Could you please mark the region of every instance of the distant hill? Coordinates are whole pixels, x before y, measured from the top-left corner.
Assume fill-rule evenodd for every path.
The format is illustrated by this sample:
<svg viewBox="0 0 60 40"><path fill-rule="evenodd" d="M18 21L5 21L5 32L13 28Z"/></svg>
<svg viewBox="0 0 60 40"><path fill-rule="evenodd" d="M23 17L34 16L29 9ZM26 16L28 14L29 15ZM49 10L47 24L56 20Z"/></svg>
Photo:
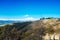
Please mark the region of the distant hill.
<svg viewBox="0 0 60 40"><path fill-rule="evenodd" d="M25 21L20 21L8 20L0 20L0 25L7 24L16 23L20 22L24 22Z"/></svg>

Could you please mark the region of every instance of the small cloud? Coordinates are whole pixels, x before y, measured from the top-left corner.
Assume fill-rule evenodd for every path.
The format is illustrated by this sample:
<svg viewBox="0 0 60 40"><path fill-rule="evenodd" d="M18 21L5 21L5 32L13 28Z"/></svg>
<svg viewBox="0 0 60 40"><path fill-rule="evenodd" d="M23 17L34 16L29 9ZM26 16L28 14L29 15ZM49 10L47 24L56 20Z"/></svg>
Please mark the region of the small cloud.
<svg viewBox="0 0 60 40"><path fill-rule="evenodd" d="M32 17L29 15L25 15L23 19L25 21L34 21L39 19L37 18Z"/></svg>
<svg viewBox="0 0 60 40"><path fill-rule="evenodd" d="M24 17L28 17L30 15L27 14L25 15L24 16Z"/></svg>

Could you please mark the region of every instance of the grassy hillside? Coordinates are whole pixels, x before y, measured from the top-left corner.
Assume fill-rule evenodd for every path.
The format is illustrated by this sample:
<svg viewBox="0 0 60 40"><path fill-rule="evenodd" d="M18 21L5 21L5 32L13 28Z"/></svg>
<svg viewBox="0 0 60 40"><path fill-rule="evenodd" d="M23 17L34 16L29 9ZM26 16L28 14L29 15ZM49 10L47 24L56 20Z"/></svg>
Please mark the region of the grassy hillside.
<svg viewBox="0 0 60 40"><path fill-rule="evenodd" d="M24 22L18 23L14 23L11 25L7 25L0 27L0 40L44 40L44 38L46 34L50 35L55 34L60 34L60 18L41 18L41 19L36 21L30 22ZM40 36L41 36L41 37L40 38Z"/></svg>

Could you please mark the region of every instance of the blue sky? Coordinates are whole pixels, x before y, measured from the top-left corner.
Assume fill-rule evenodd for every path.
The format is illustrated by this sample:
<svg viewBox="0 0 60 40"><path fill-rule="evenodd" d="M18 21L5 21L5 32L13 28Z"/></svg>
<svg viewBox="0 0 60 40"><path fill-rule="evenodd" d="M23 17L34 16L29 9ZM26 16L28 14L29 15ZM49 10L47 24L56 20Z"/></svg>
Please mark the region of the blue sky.
<svg viewBox="0 0 60 40"><path fill-rule="evenodd" d="M0 19L5 19L3 18L7 19L16 18L20 19L21 18L26 18L23 16L29 15L26 17L28 17L32 18L30 17L35 18L48 17L60 17L60 0L0 0Z"/></svg>

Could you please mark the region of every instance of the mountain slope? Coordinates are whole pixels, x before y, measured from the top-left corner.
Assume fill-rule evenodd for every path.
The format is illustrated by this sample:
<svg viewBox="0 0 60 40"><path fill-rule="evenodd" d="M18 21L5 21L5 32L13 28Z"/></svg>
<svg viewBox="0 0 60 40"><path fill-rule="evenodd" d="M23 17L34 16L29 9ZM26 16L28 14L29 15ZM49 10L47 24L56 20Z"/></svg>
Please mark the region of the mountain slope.
<svg viewBox="0 0 60 40"><path fill-rule="evenodd" d="M0 27L0 40L39 40L41 38L39 36L41 35L43 37L48 33L49 34L53 34L59 32L58 30L57 32L58 28L60 30L60 19L58 18L44 18L46 19L41 19L36 21L28 22L14 23L11 25L5 25L4 27ZM42 30L42 31L41 32L41 30Z"/></svg>

